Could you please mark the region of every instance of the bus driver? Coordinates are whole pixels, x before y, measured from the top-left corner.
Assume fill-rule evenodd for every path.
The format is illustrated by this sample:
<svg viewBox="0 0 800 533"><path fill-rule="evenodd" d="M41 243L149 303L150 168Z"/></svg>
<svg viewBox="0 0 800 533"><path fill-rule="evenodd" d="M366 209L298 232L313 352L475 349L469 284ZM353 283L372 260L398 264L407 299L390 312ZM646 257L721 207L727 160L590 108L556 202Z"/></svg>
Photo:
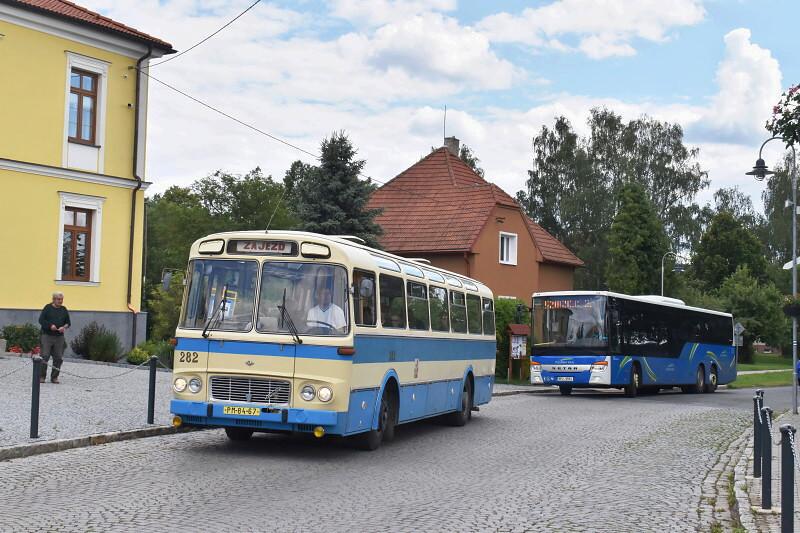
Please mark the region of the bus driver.
<svg viewBox="0 0 800 533"><path fill-rule="evenodd" d="M337 305L332 303L332 296L330 288L326 287L322 287L316 291L317 305L309 310L307 316L307 325L309 328L324 327L333 328L339 331L343 331L347 324L343 310Z"/></svg>

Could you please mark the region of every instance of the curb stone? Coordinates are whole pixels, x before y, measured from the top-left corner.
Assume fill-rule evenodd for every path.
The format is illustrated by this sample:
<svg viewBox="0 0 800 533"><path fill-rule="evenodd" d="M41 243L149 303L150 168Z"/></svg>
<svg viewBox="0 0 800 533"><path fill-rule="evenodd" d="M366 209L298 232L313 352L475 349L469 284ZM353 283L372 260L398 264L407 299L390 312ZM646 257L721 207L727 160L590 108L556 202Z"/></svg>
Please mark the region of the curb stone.
<svg viewBox="0 0 800 533"><path fill-rule="evenodd" d="M74 438L52 440L43 442L0 448L0 462L4 461L60 451L134 439L174 434L199 430L195 428L177 428L165 425L129 430L104 433Z"/></svg>

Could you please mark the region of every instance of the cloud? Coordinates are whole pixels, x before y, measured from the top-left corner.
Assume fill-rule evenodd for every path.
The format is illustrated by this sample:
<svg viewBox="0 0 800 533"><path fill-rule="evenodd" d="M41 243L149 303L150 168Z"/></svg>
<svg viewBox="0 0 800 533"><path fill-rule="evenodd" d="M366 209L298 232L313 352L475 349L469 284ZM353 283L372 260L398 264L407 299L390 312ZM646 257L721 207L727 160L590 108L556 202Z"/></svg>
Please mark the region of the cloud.
<svg viewBox="0 0 800 533"><path fill-rule="evenodd" d="M576 49L595 59L613 56L628 56L636 53L631 42L638 39L654 42L663 42L667 39L671 30L678 27L695 25L703 20L705 13L701 0L638 0L634 2L626 0L557 0L540 7L527 8L517 15L504 12L491 15L480 21L476 26L494 42L513 42L525 44L537 48L550 48L554 38L571 37L578 41ZM563 40L555 40L558 45L555 49L564 50Z"/></svg>
<svg viewBox="0 0 800 533"><path fill-rule="evenodd" d="M375 27L405 19L433 11L447 12L456 9L456 0L332 0L331 14L336 17L342 18L354 23Z"/></svg>

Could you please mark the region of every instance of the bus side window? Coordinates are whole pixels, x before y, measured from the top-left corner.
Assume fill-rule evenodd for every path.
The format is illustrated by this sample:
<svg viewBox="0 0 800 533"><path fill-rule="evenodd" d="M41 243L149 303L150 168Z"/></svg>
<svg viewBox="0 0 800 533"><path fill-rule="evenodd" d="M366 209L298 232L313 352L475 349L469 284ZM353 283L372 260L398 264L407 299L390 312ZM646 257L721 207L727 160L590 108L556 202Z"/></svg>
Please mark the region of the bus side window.
<svg viewBox="0 0 800 533"><path fill-rule="evenodd" d="M482 298L483 308L483 333L486 335L496 335L495 327L494 314L494 309L493 300L489 298Z"/></svg>
<svg viewBox="0 0 800 533"><path fill-rule="evenodd" d="M430 303L431 326L433 331L450 332L449 321L449 314L447 290L443 288L431 285L429 289Z"/></svg>
<svg viewBox="0 0 800 533"><path fill-rule="evenodd" d="M468 328L469 334L482 334L481 300L479 296L471 294L467 294Z"/></svg>
<svg viewBox="0 0 800 533"><path fill-rule="evenodd" d="M450 316L451 320L451 330L455 333L467 333L467 312L464 293L455 291L450 291L450 296L451 312Z"/></svg>
<svg viewBox="0 0 800 533"><path fill-rule="evenodd" d="M429 330L429 314L427 286L421 283L407 281L407 302L409 322L410 329L421 330Z"/></svg>
<svg viewBox="0 0 800 533"><path fill-rule="evenodd" d="M406 312L404 282L402 278L397 277L384 274L380 274L379 281L380 299L381 321L383 327L392 328L406 328Z"/></svg>
<svg viewBox="0 0 800 533"><path fill-rule="evenodd" d="M353 279L354 289L353 293L355 322L357 325L368 326L375 326L377 315L376 311L375 276L373 272L354 270L353 275Z"/></svg>

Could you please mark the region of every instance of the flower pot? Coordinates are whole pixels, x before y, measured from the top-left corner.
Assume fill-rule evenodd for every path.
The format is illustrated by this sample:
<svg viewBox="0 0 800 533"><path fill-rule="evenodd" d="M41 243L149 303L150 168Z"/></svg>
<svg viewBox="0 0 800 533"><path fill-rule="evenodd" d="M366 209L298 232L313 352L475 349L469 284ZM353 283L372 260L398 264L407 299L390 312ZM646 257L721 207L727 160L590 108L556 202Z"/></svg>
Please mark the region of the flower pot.
<svg viewBox="0 0 800 533"><path fill-rule="evenodd" d="M800 317L800 303L791 303L783 306L783 310L784 314L790 317Z"/></svg>

